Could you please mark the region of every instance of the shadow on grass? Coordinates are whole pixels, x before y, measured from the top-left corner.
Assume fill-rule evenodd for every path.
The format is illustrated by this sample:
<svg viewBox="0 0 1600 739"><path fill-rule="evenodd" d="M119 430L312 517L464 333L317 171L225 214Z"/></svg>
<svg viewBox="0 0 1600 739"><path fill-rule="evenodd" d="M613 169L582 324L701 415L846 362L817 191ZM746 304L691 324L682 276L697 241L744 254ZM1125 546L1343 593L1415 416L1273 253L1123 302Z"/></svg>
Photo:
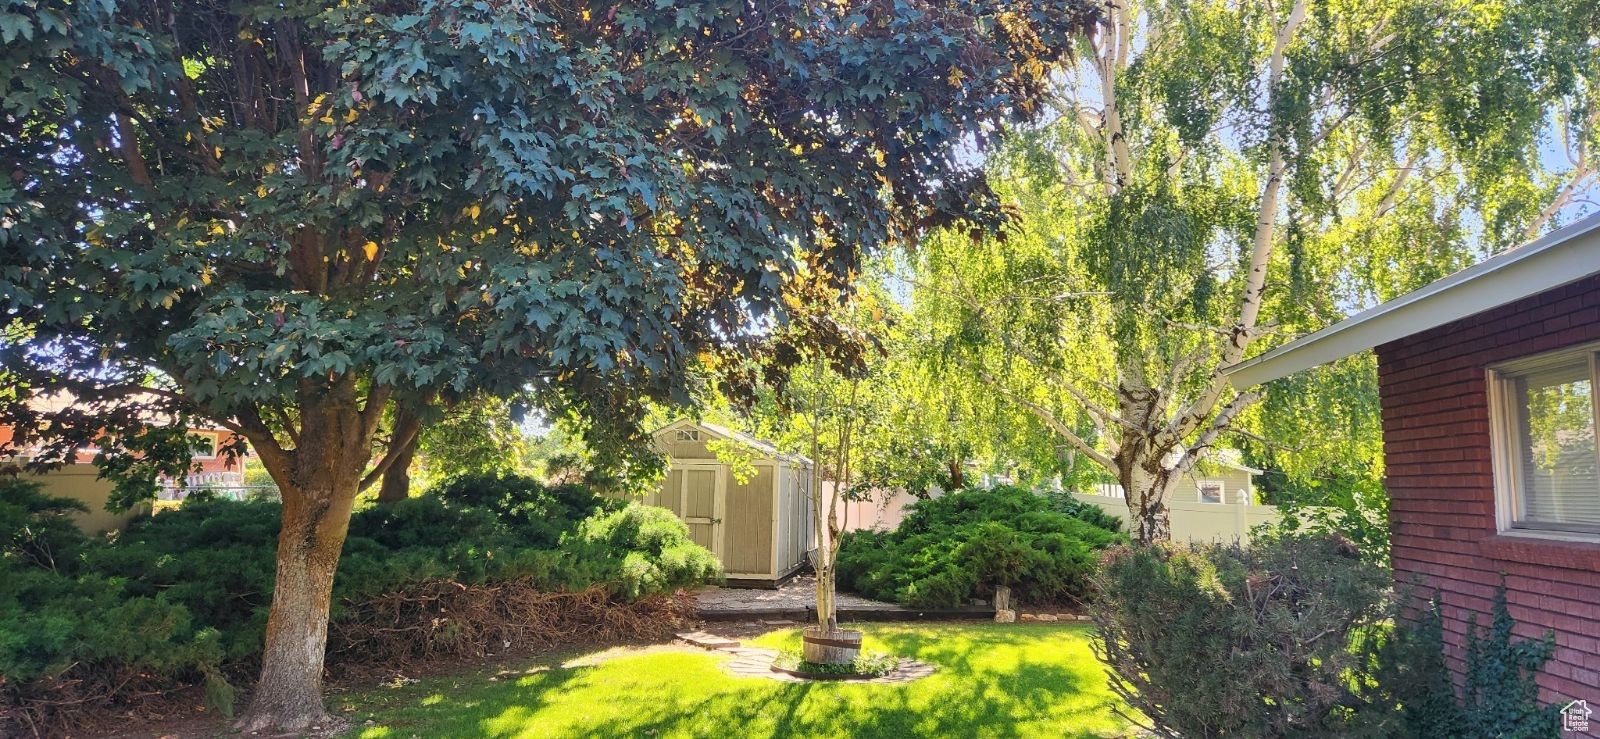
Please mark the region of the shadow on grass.
<svg viewBox="0 0 1600 739"><path fill-rule="evenodd" d="M1103 677L1079 633L1066 630L869 626L869 647L936 664L935 675L906 684L788 683L727 675L714 654L669 652L621 657L598 665L551 669L515 679L485 684L468 680L456 688L424 687L405 700L366 705L374 720L387 725L358 732L362 736L582 736L605 737L666 736L974 736L1001 737L1121 735L1121 724L1111 716L1112 699L1105 690Z"/></svg>

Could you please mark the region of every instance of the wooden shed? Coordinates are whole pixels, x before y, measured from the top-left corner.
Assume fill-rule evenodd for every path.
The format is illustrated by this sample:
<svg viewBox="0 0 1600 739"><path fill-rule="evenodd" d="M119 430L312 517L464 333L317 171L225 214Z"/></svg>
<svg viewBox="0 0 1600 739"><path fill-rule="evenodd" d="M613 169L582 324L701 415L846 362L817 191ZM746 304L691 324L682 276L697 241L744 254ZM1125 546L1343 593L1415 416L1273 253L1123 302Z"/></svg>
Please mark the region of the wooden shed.
<svg viewBox="0 0 1600 739"><path fill-rule="evenodd" d="M815 535L809 495L812 462L804 456L784 453L773 444L744 433L703 422L682 419L653 432L657 447L668 457L668 472L660 487L645 498L644 502L673 510L688 525L692 539L714 552L722 562L730 586L773 587L802 567L814 545ZM732 464L718 459L713 443L718 441L730 443L752 458L755 474L742 482L736 478Z"/></svg>

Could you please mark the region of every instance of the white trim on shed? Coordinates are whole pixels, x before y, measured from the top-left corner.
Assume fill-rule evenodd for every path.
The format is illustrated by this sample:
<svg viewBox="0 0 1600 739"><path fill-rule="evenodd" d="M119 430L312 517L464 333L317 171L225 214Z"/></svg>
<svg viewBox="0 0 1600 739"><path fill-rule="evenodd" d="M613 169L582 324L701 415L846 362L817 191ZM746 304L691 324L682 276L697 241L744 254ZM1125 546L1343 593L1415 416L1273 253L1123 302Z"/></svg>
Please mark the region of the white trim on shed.
<svg viewBox="0 0 1600 739"><path fill-rule="evenodd" d="M1223 370L1235 388L1242 389L1268 382L1561 286L1600 273L1600 214L1577 221L1534 241L1502 253L1407 294Z"/></svg>

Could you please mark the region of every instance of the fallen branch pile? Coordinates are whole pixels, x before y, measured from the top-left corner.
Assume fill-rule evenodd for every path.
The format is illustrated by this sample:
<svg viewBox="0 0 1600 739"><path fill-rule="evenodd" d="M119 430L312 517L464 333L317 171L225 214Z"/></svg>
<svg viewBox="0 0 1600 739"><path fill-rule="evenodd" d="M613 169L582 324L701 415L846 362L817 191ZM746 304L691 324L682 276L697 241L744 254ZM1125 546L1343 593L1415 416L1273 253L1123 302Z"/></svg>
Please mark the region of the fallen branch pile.
<svg viewBox="0 0 1600 739"><path fill-rule="evenodd" d="M667 637L688 621L693 611L691 599L681 594L660 594L629 603L613 600L603 585L576 592L542 592L528 579L473 585L449 581L431 581L357 603L349 603L329 627L328 662L331 670L348 674L391 669L431 662L512 654L560 644L580 645ZM103 665L77 663L55 678L19 684L0 678L0 735L55 736L94 731L113 717L121 722L191 710L195 699L179 700L183 693L206 678L197 674L173 678ZM254 664L239 663L224 665L231 678L254 674ZM226 691L224 703L232 703L232 689L215 674L209 689Z"/></svg>
<svg viewBox="0 0 1600 739"><path fill-rule="evenodd" d="M576 592L548 592L540 590L528 579L467 586L453 581L432 581L350 606L329 627L329 662L357 663L362 667L397 667L430 660L481 657L557 644L582 644L667 636L687 621L692 608L685 598L673 595L652 596L633 603L616 603L602 585Z"/></svg>

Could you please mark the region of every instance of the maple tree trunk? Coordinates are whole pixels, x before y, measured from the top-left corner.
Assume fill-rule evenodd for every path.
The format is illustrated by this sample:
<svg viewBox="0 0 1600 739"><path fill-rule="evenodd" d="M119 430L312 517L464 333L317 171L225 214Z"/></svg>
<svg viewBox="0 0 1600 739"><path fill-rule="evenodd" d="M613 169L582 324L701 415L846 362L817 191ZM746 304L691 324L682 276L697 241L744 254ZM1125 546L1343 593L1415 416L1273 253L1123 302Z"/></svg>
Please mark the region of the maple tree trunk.
<svg viewBox="0 0 1600 739"><path fill-rule="evenodd" d="M377 498L378 503L386 504L404 500L409 497L410 487L409 469L415 455L415 443L404 448L395 459L392 466L383 474Z"/></svg>
<svg viewBox="0 0 1600 739"><path fill-rule="evenodd" d="M334 720L324 708L321 691L332 589L351 514L371 448L372 423L364 423L353 398L353 384L346 383L303 403L301 436L292 461L269 467L283 492L282 522L278 538L274 587L265 634L260 675L250 703L236 728L245 733L301 734L314 727L329 728Z"/></svg>
<svg viewBox="0 0 1600 739"><path fill-rule="evenodd" d="M377 499L379 503L388 504L409 498L410 486L409 469L415 455L421 424L420 416L404 406L396 407L394 425L391 435L392 443L402 444L391 465L382 476Z"/></svg>
<svg viewBox="0 0 1600 739"><path fill-rule="evenodd" d="M261 674L248 709L240 723L241 731L303 732L314 726L326 726L330 718L324 707L321 693L331 592L357 488L353 480L342 489L302 490L284 497L284 518L279 537L273 596L265 636Z"/></svg>

